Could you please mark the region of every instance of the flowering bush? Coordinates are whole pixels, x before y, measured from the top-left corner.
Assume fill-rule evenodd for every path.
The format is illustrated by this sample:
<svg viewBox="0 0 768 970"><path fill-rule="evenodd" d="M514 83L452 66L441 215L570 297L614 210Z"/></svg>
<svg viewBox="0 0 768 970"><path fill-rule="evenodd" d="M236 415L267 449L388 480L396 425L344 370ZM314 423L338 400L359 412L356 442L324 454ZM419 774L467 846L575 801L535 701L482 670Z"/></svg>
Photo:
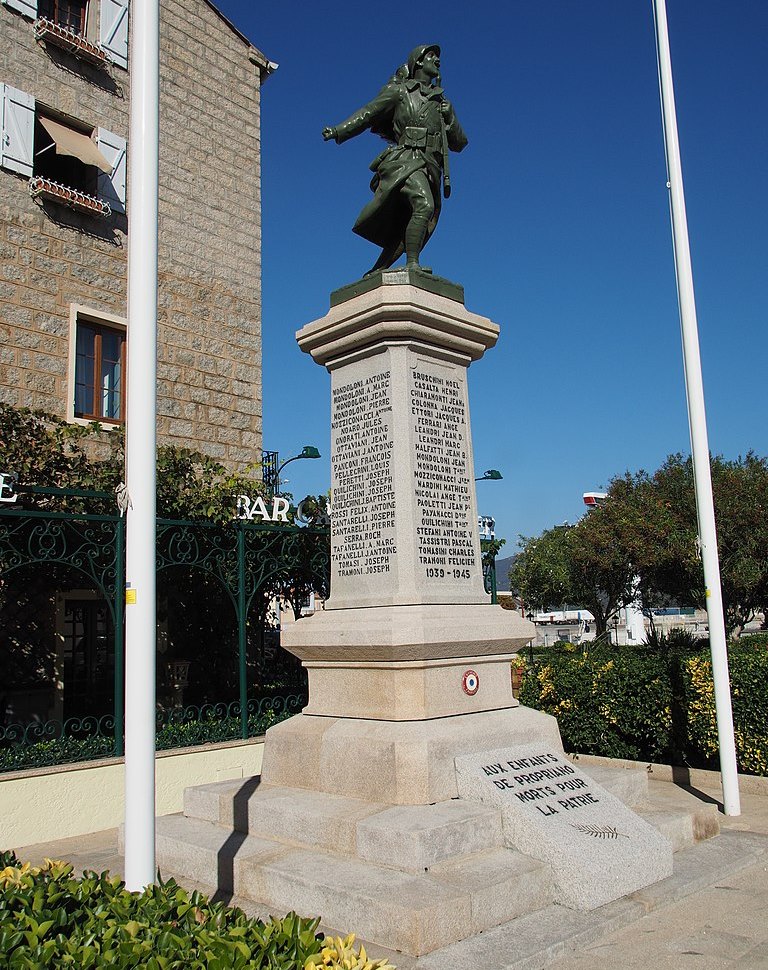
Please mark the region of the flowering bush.
<svg viewBox="0 0 768 970"><path fill-rule="evenodd" d="M581 649L569 644L550 648L542 660L526 669L520 694L520 702L556 716L566 750L602 756L712 768L718 768L718 745L711 660L707 643L671 636L652 646L626 647L586 644ZM728 647L738 764L740 771L768 776L768 645L763 635L736 640Z"/></svg>

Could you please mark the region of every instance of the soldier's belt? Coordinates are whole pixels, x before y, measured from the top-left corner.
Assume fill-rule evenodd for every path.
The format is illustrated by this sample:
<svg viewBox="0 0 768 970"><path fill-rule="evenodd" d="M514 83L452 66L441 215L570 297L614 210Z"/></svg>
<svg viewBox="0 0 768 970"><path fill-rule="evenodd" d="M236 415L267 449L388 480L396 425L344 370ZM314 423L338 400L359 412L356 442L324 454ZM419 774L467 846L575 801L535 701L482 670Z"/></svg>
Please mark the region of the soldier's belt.
<svg viewBox="0 0 768 970"><path fill-rule="evenodd" d="M402 147L425 149L429 148L439 150L441 147L441 140L440 135L428 132L426 127L407 126L404 130L400 137L398 144Z"/></svg>

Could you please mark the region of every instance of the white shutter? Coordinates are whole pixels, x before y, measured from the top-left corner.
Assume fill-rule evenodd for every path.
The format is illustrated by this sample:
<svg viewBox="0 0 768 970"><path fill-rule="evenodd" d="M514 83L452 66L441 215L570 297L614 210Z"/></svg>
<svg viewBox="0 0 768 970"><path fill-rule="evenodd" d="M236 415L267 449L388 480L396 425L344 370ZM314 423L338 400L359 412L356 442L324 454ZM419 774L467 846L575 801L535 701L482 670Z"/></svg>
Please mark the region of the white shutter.
<svg viewBox="0 0 768 970"><path fill-rule="evenodd" d="M129 0L101 0L100 11L100 45L111 60L124 68L128 68L128 10Z"/></svg>
<svg viewBox="0 0 768 970"><path fill-rule="evenodd" d="M0 166L28 177L33 175L35 101L33 97L6 84L0 84L0 90L2 94L2 128L0 132Z"/></svg>
<svg viewBox="0 0 768 970"><path fill-rule="evenodd" d="M2 0L3 3L9 7L18 11L24 15L32 19L37 19L37 0Z"/></svg>
<svg viewBox="0 0 768 970"><path fill-rule="evenodd" d="M98 193L100 197L108 202L113 211L125 212L127 172L127 144L125 139L99 127L97 131L96 143L99 149L105 157L113 166L111 176L101 171L98 175Z"/></svg>

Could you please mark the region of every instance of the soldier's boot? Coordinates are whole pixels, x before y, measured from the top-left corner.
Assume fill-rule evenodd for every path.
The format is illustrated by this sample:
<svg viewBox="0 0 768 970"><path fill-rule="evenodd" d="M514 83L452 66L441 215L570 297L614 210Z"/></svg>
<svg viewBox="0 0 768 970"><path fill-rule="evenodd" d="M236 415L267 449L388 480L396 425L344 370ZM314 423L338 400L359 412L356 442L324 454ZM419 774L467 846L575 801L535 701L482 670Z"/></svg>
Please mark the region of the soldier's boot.
<svg viewBox="0 0 768 970"><path fill-rule="evenodd" d="M426 242L429 220L429 214L415 212L409 221L405 233L406 269L428 274L432 272L431 268L421 266L419 262L420 254Z"/></svg>

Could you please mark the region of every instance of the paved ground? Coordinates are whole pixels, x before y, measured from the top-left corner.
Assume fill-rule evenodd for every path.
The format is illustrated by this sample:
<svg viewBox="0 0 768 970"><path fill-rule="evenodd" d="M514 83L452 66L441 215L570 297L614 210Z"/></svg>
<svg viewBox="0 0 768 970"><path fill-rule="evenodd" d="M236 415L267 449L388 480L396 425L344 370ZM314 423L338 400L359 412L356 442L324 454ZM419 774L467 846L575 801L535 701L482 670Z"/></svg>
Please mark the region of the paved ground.
<svg viewBox="0 0 768 970"><path fill-rule="evenodd" d="M562 959L550 965L550 970L690 970L718 970L723 967L744 970L766 970L768 966L768 865L759 865L743 871L696 895L652 914L596 943L585 946L579 955Z"/></svg>
<svg viewBox="0 0 768 970"><path fill-rule="evenodd" d="M719 970L724 967L739 970L768 970L768 860L720 881L716 885L649 915L633 924L583 948L582 952L550 964L550 970L699 970ZM734 819L721 815L721 831L768 834L768 796L741 794L742 815ZM719 801L720 793L716 788L698 789L703 799Z"/></svg>
<svg viewBox="0 0 768 970"><path fill-rule="evenodd" d="M722 879L712 886L655 911L626 927L607 934L596 942L584 944L579 952L550 963L551 970L716 970L768 970L768 857L764 861ZM79 869L109 870L122 875L122 859L117 852L117 831L111 830L17 850L21 858L35 863L45 857L68 859ZM768 834L768 796L742 794L742 816L734 819L721 816L722 831ZM705 800L718 800L717 789L699 789L698 794ZM405 970L414 961L393 956L393 961ZM245 908L255 915L265 915L246 903Z"/></svg>

